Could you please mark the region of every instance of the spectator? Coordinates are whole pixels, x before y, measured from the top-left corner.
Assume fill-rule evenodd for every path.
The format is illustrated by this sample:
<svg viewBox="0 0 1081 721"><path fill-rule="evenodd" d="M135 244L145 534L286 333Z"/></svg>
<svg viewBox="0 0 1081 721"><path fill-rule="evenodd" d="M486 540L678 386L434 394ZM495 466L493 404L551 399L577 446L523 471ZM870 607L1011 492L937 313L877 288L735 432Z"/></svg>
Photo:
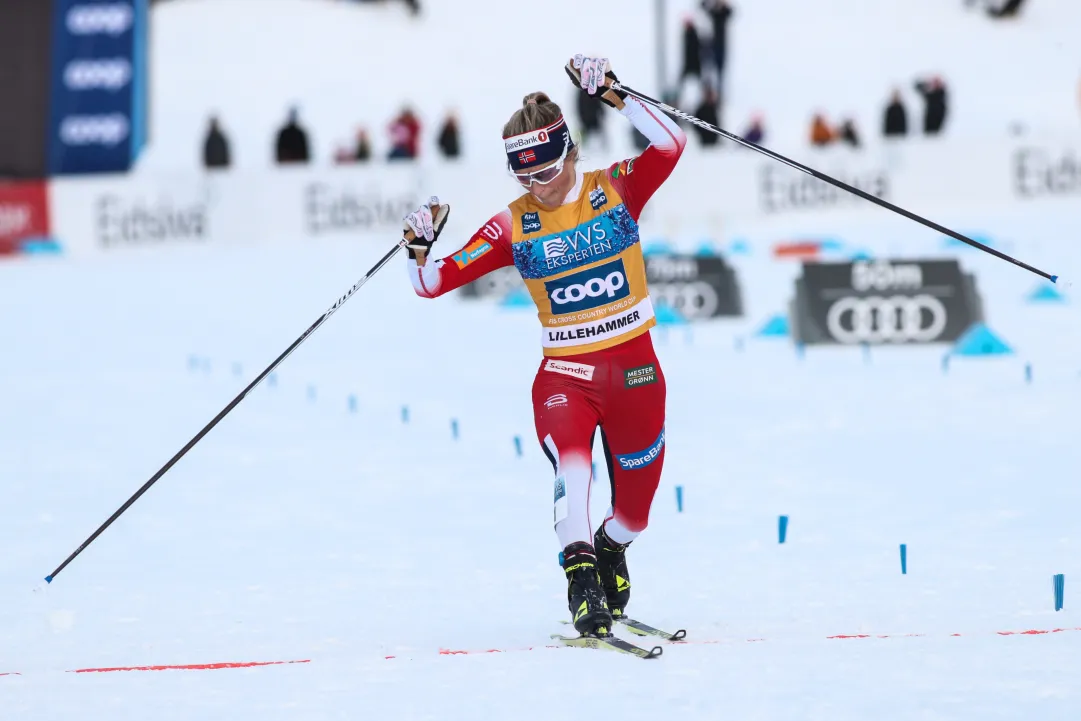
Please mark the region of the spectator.
<svg viewBox="0 0 1081 721"><path fill-rule="evenodd" d="M720 126L719 110L720 100L718 92L711 86L706 85L703 90L703 97L701 103L696 109L694 114L700 119L715 126ZM716 134L694 124L694 129L698 134L701 144L706 147L716 146L720 137Z"/></svg>
<svg viewBox="0 0 1081 721"><path fill-rule="evenodd" d="M915 85L916 89L923 97L926 102L923 127L925 135L937 135L941 132L947 116L948 106L947 90L943 81L939 76L934 76L928 81L918 81Z"/></svg>
<svg viewBox="0 0 1081 721"><path fill-rule="evenodd" d="M752 116L750 124L742 137L749 142L761 145L765 139L765 135L763 119L759 113Z"/></svg>
<svg viewBox="0 0 1081 721"><path fill-rule="evenodd" d="M356 141L356 148L354 154L354 159L358 162L367 162L371 157L371 149L369 140L367 130L363 128L359 128L357 132Z"/></svg>
<svg viewBox="0 0 1081 721"><path fill-rule="evenodd" d="M829 145L836 140L836 136L833 130L828 124L824 117L821 113L817 113L813 116L810 137L812 145L821 147Z"/></svg>
<svg viewBox="0 0 1081 721"><path fill-rule="evenodd" d="M287 124L279 131L276 144L276 161L280 164L306 163L310 161L309 145L306 131L298 124L298 109L294 106L289 112Z"/></svg>
<svg viewBox="0 0 1081 721"><path fill-rule="evenodd" d="M907 116L907 112L902 100L901 94L899 89L894 89L892 93L890 102L887 106L885 111L883 129L883 135L886 137L895 137L906 136L908 129Z"/></svg>
<svg viewBox="0 0 1081 721"><path fill-rule="evenodd" d="M1024 0L997 0L997 2L987 2L986 7L987 14L991 17L997 19L1013 17L1018 15Z"/></svg>
<svg viewBox="0 0 1081 721"><path fill-rule="evenodd" d="M713 64L716 72L716 86L720 92L722 84L727 54L727 29L729 20L734 12L726 0L702 0L701 6L710 17L713 27L713 35L711 44Z"/></svg>
<svg viewBox="0 0 1081 721"><path fill-rule="evenodd" d="M582 136L582 144L588 147L593 137L598 137L603 145L607 146L603 130L603 103L596 97L580 91L576 96L577 110L579 117Z"/></svg>
<svg viewBox="0 0 1081 721"><path fill-rule="evenodd" d="M452 159L460 157L460 142L457 116L453 112L448 114L439 135L438 144L445 157ZM579 93L579 95L587 95L584 93Z"/></svg>
<svg viewBox="0 0 1081 721"><path fill-rule="evenodd" d="M844 142L855 148L860 147L859 136L852 119L846 118L843 122L839 134L839 140Z"/></svg>
<svg viewBox="0 0 1081 721"><path fill-rule="evenodd" d="M701 78L702 68L701 54L702 50L698 31L692 18L686 17L684 21L683 46L683 64L680 76L680 82L689 77Z"/></svg>
<svg viewBox="0 0 1081 721"><path fill-rule="evenodd" d="M217 116L212 116L209 120L208 132L204 142L203 153L203 159L204 167L208 169L227 168L231 165L229 142L221 130Z"/></svg>
<svg viewBox="0 0 1081 721"><path fill-rule="evenodd" d="M389 132L391 144L391 150L388 156L389 160L406 159L417 159L420 130L420 123L411 109L406 107L396 119L389 125Z"/></svg>

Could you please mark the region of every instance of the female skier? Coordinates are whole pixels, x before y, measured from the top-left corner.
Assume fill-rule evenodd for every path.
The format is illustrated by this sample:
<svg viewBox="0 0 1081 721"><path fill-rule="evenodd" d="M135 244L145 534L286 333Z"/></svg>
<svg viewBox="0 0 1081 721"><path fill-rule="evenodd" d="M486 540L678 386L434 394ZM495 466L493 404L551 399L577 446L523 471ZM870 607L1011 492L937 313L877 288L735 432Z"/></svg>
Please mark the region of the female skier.
<svg viewBox="0 0 1081 721"><path fill-rule="evenodd" d="M651 143L641 155L601 170L582 172L577 169L578 152L559 107L544 93L529 94L502 131L510 171L526 192L485 223L459 251L439 261L427 259L450 210L435 197L405 218L405 229L415 237L408 243L408 271L417 295L432 299L497 269L515 265L538 308L544 356L531 390L538 440L555 469L554 518L568 584L568 603L575 628L583 635L609 636L613 617L622 617L631 592L625 550L645 527L664 461L665 381L648 332L656 323L648 290L637 221L646 202L673 170L687 138L667 116L610 87L616 78L606 59L575 56L565 68L575 85L622 113ZM599 426L611 482L611 508L595 534L589 519L593 438Z"/></svg>

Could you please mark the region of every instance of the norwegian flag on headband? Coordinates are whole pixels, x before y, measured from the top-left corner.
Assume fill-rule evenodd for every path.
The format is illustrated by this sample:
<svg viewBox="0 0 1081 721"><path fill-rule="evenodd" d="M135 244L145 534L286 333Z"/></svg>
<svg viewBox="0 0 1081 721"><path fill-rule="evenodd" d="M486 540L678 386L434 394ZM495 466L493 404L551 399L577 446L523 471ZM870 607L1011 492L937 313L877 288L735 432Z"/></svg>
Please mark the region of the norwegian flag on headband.
<svg viewBox="0 0 1081 721"><path fill-rule="evenodd" d="M565 119L561 116L546 127L504 138L505 149L509 165L512 171L521 171L556 160L574 146Z"/></svg>

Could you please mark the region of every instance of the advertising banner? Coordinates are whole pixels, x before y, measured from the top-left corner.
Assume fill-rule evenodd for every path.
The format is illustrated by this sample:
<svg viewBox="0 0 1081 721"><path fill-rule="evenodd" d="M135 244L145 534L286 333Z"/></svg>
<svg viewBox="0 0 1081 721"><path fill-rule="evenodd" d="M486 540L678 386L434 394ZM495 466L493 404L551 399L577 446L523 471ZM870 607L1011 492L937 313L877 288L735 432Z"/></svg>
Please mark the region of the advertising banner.
<svg viewBox="0 0 1081 721"><path fill-rule="evenodd" d="M39 249L44 245L51 245L47 187L44 182L20 182L18 183L0 183L0 256L29 252Z"/></svg>
<svg viewBox="0 0 1081 721"><path fill-rule="evenodd" d="M804 263L801 277L797 281L792 310L794 341L805 344L922 344L954 341L972 324L983 320L982 303L976 291L974 276L962 272L957 260L877 260L842 263Z"/></svg>
<svg viewBox="0 0 1081 721"><path fill-rule="evenodd" d="M52 44L51 97L48 166L50 175L127 172L141 147L145 134L146 33L147 17L147 0L54 0Z"/></svg>

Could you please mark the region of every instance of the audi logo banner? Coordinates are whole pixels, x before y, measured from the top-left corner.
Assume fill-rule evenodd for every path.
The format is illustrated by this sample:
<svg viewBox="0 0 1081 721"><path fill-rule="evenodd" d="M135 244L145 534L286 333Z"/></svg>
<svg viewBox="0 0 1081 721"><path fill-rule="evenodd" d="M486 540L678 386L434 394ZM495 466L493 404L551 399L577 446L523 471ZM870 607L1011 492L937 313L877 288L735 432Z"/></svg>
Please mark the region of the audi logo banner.
<svg viewBox="0 0 1081 721"><path fill-rule="evenodd" d="M48 164L50 174L99 173L125 172L129 169L142 146L145 133L147 0L55 0L53 16L52 69Z"/></svg>
<svg viewBox="0 0 1081 721"><path fill-rule="evenodd" d="M791 316L795 319L793 334L796 342L807 344L919 344L953 342L973 323L983 321L982 304L976 289L974 275L963 273L956 260L877 260L837 263L804 263L801 277L797 281Z"/></svg>
<svg viewBox="0 0 1081 721"><path fill-rule="evenodd" d="M738 317L743 315L742 292L734 269L720 256L659 254L646 256L646 271L651 297L656 306L666 305L680 313L683 318L694 321L717 317ZM503 298L525 287L517 270L512 267L497 270L463 287L460 292L466 298Z"/></svg>

